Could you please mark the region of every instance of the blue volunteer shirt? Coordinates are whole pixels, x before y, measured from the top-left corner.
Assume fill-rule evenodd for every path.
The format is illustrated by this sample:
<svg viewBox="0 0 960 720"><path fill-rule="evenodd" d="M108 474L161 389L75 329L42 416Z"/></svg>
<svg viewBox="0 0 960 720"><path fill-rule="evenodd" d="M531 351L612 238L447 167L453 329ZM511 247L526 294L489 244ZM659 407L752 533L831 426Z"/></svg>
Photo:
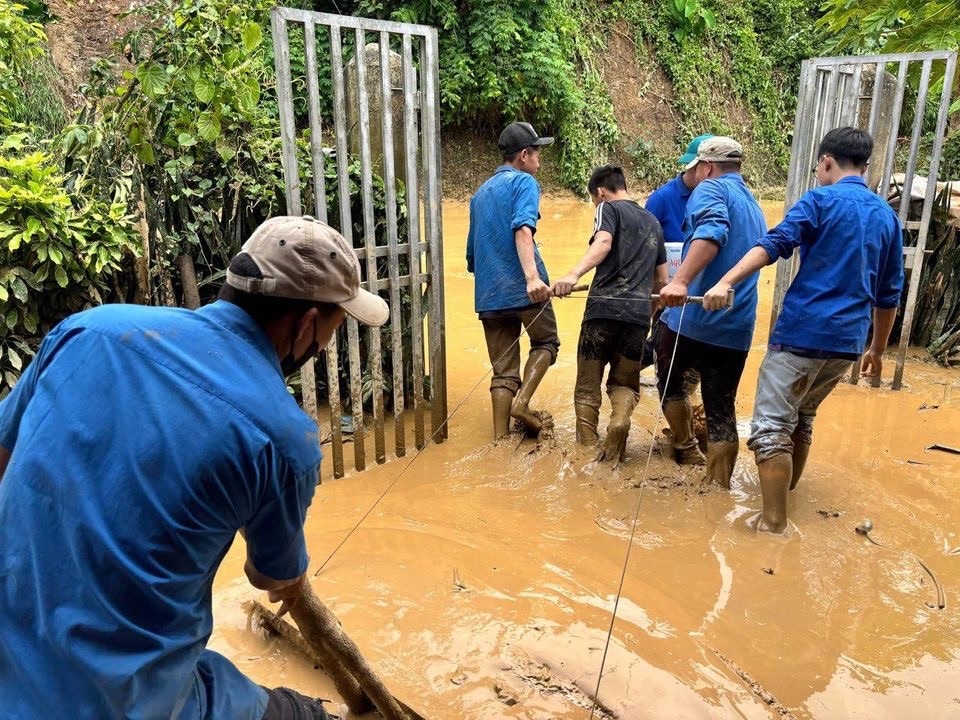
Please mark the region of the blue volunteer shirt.
<svg viewBox="0 0 960 720"><path fill-rule="evenodd" d="M872 307L887 309L898 307L904 279L902 231L898 217L885 201L869 189L861 177L846 177L834 184L809 190L790 209L782 222L756 243L765 249L772 260L780 257L789 258L799 246L800 267L784 298L783 308L770 339L771 344L832 353L857 355L863 352L872 317Z"/></svg>
<svg viewBox="0 0 960 720"><path fill-rule="evenodd" d="M684 225L685 237L682 257L685 259L693 240L707 240L719 246L718 254L688 286L689 295L702 295L716 284L766 232L766 224L761 209L739 173L728 173L702 182L694 190L688 200ZM754 273L736 285L734 307L730 310L710 312L695 304L687 304L683 310L682 328L680 324L681 307L666 308L660 318L674 331L698 341L730 349L746 351L750 348L756 315L758 274Z"/></svg>
<svg viewBox="0 0 960 720"><path fill-rule="evenodd" d="M308 565L302 524L314 491L321 456L316 426L287 392L273 345L247 314L236 306L220 300L197 311L122 305L103 306L68 318L47 335L34 360L0 407L0 445L13 453L0 485L0 702L4 718L139 719L216 717L259 720L266 708L266 693L223 658L204 649L212 629L211 596L214 574L240 528L245 528L248 557L260 573L279 580L299 577Z"/></svg>
<svg viewBox="0 0 960 720"><path fill-rule="evenodd" d="M531 303L526 291L526 280L517 252L514 232L527 225L535 234L539 215L540 187L533 176L503 164L477 191L470 202L470 216L466 256L468 272L475 274L475 311L480 312L530 307ZM535 260L539 275L545 284L549 284L548 275L538 249L534 246Z"/></svg>
<svg viewBox="0 0 960 720"><path fill-rule="evenodd" d="M659 221L663 230L664 242L675 242L680 243L684 241L683 224L687 203L692 192L682 180L682 175L677 175L674 179L656 189L646 201L645 208L653 214Z"/></svg>

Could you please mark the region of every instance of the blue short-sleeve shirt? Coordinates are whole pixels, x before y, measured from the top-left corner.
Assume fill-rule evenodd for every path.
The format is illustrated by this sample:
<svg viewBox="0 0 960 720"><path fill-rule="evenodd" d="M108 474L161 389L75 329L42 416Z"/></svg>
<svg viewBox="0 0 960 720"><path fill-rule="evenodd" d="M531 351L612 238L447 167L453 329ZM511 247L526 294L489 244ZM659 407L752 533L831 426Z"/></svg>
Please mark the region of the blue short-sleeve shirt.
<svg viewBox="0 0 960 720"><path fill-rule="evenodd" d="M686 258L691 243L696 239L714 242L720 248L714 258L688 286L689 295L702 295L716 284L767 231L762 210L739 173L728 173L702 182L692 192L687 205L684 226L685 238L682 257ZM681 307L665 308L661 318L673 331L702 342L730 349L746 351L750 348L756 315L758 274L754 273L734 286L735 300L733 309L717 312L705 311L701 306L689 304L684 307L681 327Z"/></svg>
<svg viewBox="0 0 960 720"><path fill-rule="evenodd" d="M249 558L260 573L276 579L292 579L305 572L307 561L302 524L315 487L321 457L316 426L287 392L275 351L266 335L241 308L221 300L196 311L123 305L104 306L72 316L51 331L11 394L0 405L0 445L13 452L0 486L0 705L11 718L171 718L179 715L260 719L267 705L264 691L221 658L203 650L212 629L211 593L214 574L240 528L245 528Z"/></svg>
<svg viewBox="0 0 960 720"><path fill-rule="evenodd" d="M682 174L677 176L654 191L646 201L645 208L653 214L661 224L665 243L675 242L679 243L684 241L683 226L687 203L692 192L683 181Z"/></svg>
<svg viewBox="0 0 960 720"><path fill-rule="evenodd" d="M488 311L523 308L531 305L526 289L526 279L516 250L515 231L525 226L536 232L539 210L540 187L533 176L503 164L476 192L470 201L470 217L466 251L467 271L475 274L475 310L479 313ZM535 245L534 250L537 269L543 282L549 284L548 273Z"/></svg>
<svg viewBox="0 0 960 720"><path fill-rule="evenodd" d="M808 190L789 210L781 223L757 242L773 260L779 257L788 258L799 247L800 267L784 298L783 307L769 341L774 344L843 355L857 355L863 351L870 326L872 307L897 308L904 281L902 231L898 217L885 201L867 187L861 176L847 176L833 184Z"/></svg>

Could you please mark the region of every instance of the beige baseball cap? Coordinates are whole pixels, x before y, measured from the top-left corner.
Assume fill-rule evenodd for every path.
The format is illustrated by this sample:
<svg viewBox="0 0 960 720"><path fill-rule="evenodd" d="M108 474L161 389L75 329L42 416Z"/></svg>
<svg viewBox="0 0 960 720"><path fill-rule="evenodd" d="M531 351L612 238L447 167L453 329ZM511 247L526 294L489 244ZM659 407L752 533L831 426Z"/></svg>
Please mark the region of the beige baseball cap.
<svg viewBox="0 0 960 720"><path fill-rule="evenodd" d="M361 288L360 264L357 255L338 231L308 215L300 216L278 216L267 220L259 226L241 248L257 266L262 277L246 277L227 270L226 281L229 286L250 294L337 304L348 314L363 324L376 327L384 324L389 317L389 307L382 298Z"/></svg>
<svg viewBox="0 0 960 720"><path fill-rule="evenodd" d="M702 141L697 148L696 156L685 166L684 170L689 170L702 161L725 162L738 162L743 160L743 149L741 144L732 138L724 136L713 136Z"/></svg>

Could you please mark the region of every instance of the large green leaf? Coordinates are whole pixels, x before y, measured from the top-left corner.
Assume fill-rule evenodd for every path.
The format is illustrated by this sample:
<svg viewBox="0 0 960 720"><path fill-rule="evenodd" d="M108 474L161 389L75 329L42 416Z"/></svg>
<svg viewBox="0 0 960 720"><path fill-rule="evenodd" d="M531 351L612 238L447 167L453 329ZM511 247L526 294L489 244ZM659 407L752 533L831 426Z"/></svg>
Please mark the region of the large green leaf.
<svg viewBox="0 0 960 720"><path fill-rule="evenodd" d="M199 100L204 103L210 103L216 95L217 87L211 80L205 77L201 77L195 82L193 87L194 93Z"/></svg>
<svg viewBox="0 0 960 720"><path fill-rule="evenodd" d="M260 43L262 39L262 31L259 25L251 22L244 27L242 33L242 38L244 49L248 53L255 49Z"/></svg>
<svg viewBox="0 0 960 720"><path fill-rule="evenodd" d="M7 356L9 360L11 365L15 370L20 371L23 365L22 360L19 354L12 347L8 347L7 352Z"/></svg>
<svg viewBox="0 0 960 720"><path fill-rule="evenodd" d="M208 111L201 114L197 120L197 131L201 138L209 142L215 141L220 136L221 130L220 118L216 113Z"/></svg>
<svg viewBox="0 0 960 720"><path fill-rule="evenodd" d="M69 280L66 272L62 266L58 265L55 270L55 278L57 283L61 288L65 288L68 284Z"/></svg>
<svg viewBox="0 0 960 720"><path fill-rule="evenodd" d="M150 97L157 97L167 91L168 79L164 68L151 61L137 68L136 72L136 76L140 83L145 94Z"/></svg>
<svg viewBox="0 0 960 720"><path fill-rule="evenodd" d="M241 109L248 112L256 107L260 97L260 86L257 80L253 76L248 76L240 82L237 88L236 95L239 106Z"/></svg>

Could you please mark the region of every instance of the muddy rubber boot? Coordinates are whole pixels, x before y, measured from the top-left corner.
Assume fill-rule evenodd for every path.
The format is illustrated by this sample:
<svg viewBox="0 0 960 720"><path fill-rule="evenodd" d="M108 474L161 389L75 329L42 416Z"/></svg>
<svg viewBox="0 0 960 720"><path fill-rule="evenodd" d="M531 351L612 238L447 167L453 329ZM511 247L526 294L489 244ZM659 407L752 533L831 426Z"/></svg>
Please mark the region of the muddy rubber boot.
<svg viewBox="0 0 960 720"><path fill-rule="evenodd" d="M611 417L607 429L607 433L598 460L611 460L617 463L623 458L627 436L631 425L631 417L638 400L637 394L631 389L622 387L615 387L608 390L611 403Z"/></svg>
<svg viewBox="0 0 960 720"><path fill-rule="evenodd" d="M718 485L729 490L731 479L739 449L739 442L710 442L707 447L706 462L706 469L704 482Z"/></svg>
<svg viewBox="0 0 960 720"><path fill-rule="evenodd" d="M599 409L587 403L575 403L576 427L576 441L582 445L593 446L599 442L598 428L599 416Z"/></svg>
<svg viewBox="0 0 960 720"><path fill-rule="evenodd" d="M792 492L796 487L805 468L810 449L810 444L799 442L794 438L794 446L792 456L792 474L789 489Z"/></svg>
<svg viewBox="0 0 960 720"><path fill-rule="evenodd" d="M577 376L573 395L576 420L576 439L581 444L594 447L599 441L598 426L600 409L602 402L601 387L606 363L596 360L577 356Z"/></svg>
<svg viewBox="0 0 960 720"><path fill-rule="evenodd" d="M513 402L514 396L513 392L506 388L494 388L490 390L493 412L494 440L498 440L509 434L510 416L511 407Z"/></svg>
<svg viewBox="0 0 960 720"><path fill-rule="evenodd" d="M702 466L706 464L706 459L700 450L694 433L692 413L692 409L688 400L674 400L666 403L663 408L663 414L671 430L675 461L680 465L689 465Z"/></svg>
<svg viewBox="0 0 960 720"><path fill-rule="evenodd" d="M783 533L787 525L787 494L793 473L792 458L790 454L782 453L757 464L763 503L763 508L757 529L762 532L777 533Z"/></svg>
<svg viewBox="0 0 960 720"><path fill-rule="evenodd" d="M551 353L547 350L538 349L531 352L525 364L523 382L513 402L510 415L522 423L531 434L538 435L542 427L542 420L529 406L530 401L552 362Z"/></svg>

